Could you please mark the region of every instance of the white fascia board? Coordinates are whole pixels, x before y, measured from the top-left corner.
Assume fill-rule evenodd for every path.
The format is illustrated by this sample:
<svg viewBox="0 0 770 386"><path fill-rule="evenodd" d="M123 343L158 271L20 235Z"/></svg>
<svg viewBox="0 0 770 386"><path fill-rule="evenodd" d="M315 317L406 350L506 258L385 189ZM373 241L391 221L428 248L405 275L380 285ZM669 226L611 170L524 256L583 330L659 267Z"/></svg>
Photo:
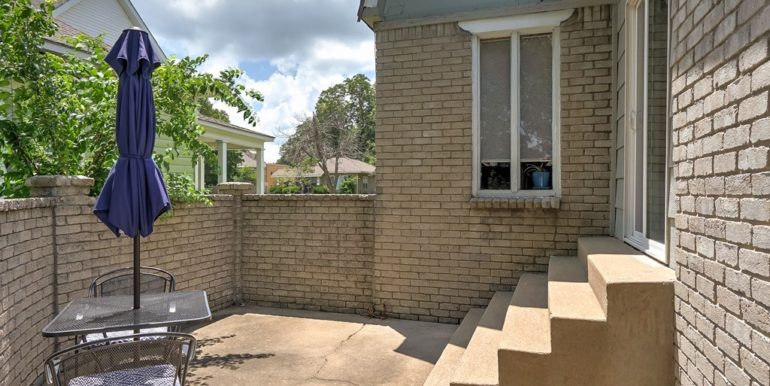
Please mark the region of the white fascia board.
<svg viewBox="0 0 770 386"><path fill-rule="evenodd" d="M460 28L473 34L482 36L492 34L509 33L515 31L522 31L544 29L551 29L559 26L562 22L570 17L573 13L575 9L567 9L556 11L535 13L522 15L466 21L459 22Z"/></svg>
<svg viewBox="0 0 770 386"><path fill-rule="evenodd" d="M87 58L91 55L87 52L76 49L68 45L46 38L43 43L42 50L46 52L50 52L61 56L68 55L73 55L83 59Z"/></svg>
<svg viewBox="0 0 770 386"><path fill-rule="evenodd" d="M260 133L246 130L236 130L225 126L210 122L198 121L198 124L202 126L205 130L201 137L202 142L212 143L220 140L239 147L249 149L260 149L264 148L264 143L268 142L272 142L273 138Z"/></svg>

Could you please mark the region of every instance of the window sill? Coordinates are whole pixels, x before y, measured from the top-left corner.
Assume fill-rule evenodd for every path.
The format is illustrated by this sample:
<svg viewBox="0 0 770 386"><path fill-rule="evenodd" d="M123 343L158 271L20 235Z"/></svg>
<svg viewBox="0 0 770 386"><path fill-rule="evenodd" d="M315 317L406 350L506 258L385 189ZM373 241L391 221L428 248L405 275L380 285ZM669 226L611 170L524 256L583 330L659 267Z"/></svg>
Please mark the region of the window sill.
<svg viewBox="0 0 770 386"><path fill-rule="evenodd" d="M472 197L470 203L472 208L481 209L560 209L560 197L555 196L529 197L522 196L520 197Z"/></svg>

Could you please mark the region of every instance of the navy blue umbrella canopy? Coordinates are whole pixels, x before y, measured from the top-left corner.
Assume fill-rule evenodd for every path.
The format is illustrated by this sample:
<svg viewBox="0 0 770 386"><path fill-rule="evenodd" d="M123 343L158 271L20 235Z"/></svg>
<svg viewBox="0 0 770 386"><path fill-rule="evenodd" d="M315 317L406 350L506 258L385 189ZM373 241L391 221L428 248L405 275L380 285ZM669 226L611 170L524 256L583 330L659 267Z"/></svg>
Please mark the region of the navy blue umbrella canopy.
<svg viewBox="0 0 770 386"><path fill-rule="evenodd" d="M152 46L147 32L137 29L128 29L123 32L104 60L115 70L119 78L116 119L116 140L120 156L108 176L94 207L94 214L118 237L121 233L134 238L134 307L139 308L140 299L139 276L140 271L139 236L145 237L152 233L154 221L162 214L172 208L161 173L151 156L155 141L155 112L151 81L152 71L160 65L160 60Z"/></svg>

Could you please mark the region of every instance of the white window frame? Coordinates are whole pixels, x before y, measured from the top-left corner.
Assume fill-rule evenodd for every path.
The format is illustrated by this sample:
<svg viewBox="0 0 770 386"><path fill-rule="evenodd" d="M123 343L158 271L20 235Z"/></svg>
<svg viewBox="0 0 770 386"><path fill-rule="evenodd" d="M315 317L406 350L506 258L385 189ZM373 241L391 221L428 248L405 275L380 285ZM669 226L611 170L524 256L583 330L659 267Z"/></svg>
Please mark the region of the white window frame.
<svg viewBox="0 0 770 386"><path fill-rule="evenodd" d="M489 19L460 22L460 27L472 34L472 144L473 151L472 192L473 197L504 197L559 196L561 191L560 164L560 74L561 70L560 51L560 36L559 25L573 14L573 9ZM552 190L519 190L520 181L519 116L519 40L521 35L543 34L550 33L552 38L552 159ZM511 38L511 190L480 190L481 159L480 136L480 46L483 39Z"/></svg>
<svg viewBox="0 0 770 386"><path fill-rule="evenodd" d="M626 36L626 100L625 123L628 133L625 137L625 186L624 229L623 233L625 242L664 264L667 263L666 244L647 238L646 232L640 232L635 229L636 220L636 207L641 203L643 216L642 229L647 230L646 210L647 206L647 151L643 153L642 168L642 202L638 203L636 197L637 182L635 177L637 169L636 138L636 129L637 119L643 119L642 125L644 132L644 149L647 149L647 104L648 58L649 36L648 32L649 18L649 0L630 0L627 5L626 16L627 27ZM643 6L644 16L644 49L640 52L638 45L638 28L637 21L638 13ZM642 85L643 89L642 101L644 113L640 117L636 108L637 104L638 79L639 71L643 73ZM638 65L639 55L643 56L642 69ZM666 198L671 193L667 189ZM664 178L668 182L668 175Z"/></svg>

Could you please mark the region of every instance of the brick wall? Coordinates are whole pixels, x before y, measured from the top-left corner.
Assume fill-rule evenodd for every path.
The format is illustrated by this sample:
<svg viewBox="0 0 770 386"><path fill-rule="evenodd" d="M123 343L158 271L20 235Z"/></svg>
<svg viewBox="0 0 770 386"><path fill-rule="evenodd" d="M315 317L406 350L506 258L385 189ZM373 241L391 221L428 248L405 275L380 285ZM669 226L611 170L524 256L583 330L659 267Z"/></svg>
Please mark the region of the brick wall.
<svg viewBox="0 0 770 386"><path fill-rule="evenodd" d="M768 53L770 6L767 1L726 1L714 2L674 0L672 4L671 64L673 125L672 137L676 184L676 231L673 237L673 258L679 281L676 290L676 309L678 382L684 385L770 385L770 217L770 165L767 160L770 143L770 114L768 110L768 94L770 90L770 63Z"/></svg>
<svg viewBox="0 0 770 386"><path fill-rule="evenodd" d="M141 264L165 269L173 273L177 280L177 289L197 288L207 291L211 308L216 310L232 303L234 288L234 247L232 195L213 195L212 204L175 205L173 211L156 220L153 234L141 240ZM55 200L52 231L55 235L56 268L55 275L55 294L58 306L62 307L75 298L84 296L93 278L114 269L132 266L133 241L126 237L117 237L92 214L95 198L87 195L93 183L92 179L83 177L39 176L28 180L32 196L48 196Z"/></svg>
<svg viewBox="0 0 770 386"><path fill-rule="evenodd" d="M232 304L234 275L232 196L213 196L212 206L201 205L177 205L171 214L160 218L155 224L155 231L141 242L141 265L160 267L171 272L176 276L178 290L191 289L202 289L207 291L211 310L218 310ZM66 225L57 227L57 246L59 263L58 274L58 302L61 307L73 299L84 295L94 277L117 268L130 267L132 263L133 242L127 237L116 238L92 213L94 199L87 196L82 205L73 205L57 209L66 213Z"/></svg>
<svg viewBox="0 0 770 386"><path fill-rule="evenodd" d="M510 290L524 271L546 271L549 256L573 253L578 236L607 234L609 226L611 37L610 7L602 6L579 10L561 26L562 108L561 118L562 190L561 203L559 209L507 209L500 206L533 207L532 203L471 203L472 156L471 105L471 35L450 23L377 31L377 149L378 192L376 210L374 262L374 300L378 310L397 317L456 323L472 307L485 305L495 290Z"/></svg>
<svg viewBox="0 0 770 386"><path fill-rule="evenodd" d="M243 279L244 301L269 306L343 312L366 313L372 303L373 238L373 196L335 195L297 196L274 195L245 195L242 202L243 214Z"/></svg>
<svg viewBox="0 0 770 386"><path fill-rule="evenodd" d="M175 205L173 213L156 220L154 233L141 241L142 264L167 269L177 277L177 289L202 289L207 291L211 308L215 311L241 301L264 305L366 314L372 307L373 233L374 196L332 195L296 196L244 194L253 190L253 185L244 183L221 183L211 205ZM75 298L84 296L93 278L108 271L131 265L133 245L130 238L117 238L92 215L94 198L86 196L93 180L83 177L42 176L30 180L33 195L46 197L17 200L0 200L0 356L0 385L31 384L42 372L44 359L54 351L56 340L42 337L40 331L60 308ZM58 340L62 347L72 344L71 340Z"/></svg>
<svg viewBox="0 0 770 386"><path fill-rule="evenodd" d="M24 385L33 383L43 372L43 361L54 351L56 340L42 337L41 330L59 309L72 299L85 296L87 288L93 278L115 268L130 266L132 257L132 241L126 237L117 238L91 214L95 198L86 196L92 180L83 178L59 177L37 177L31 188L33 193L50 197L0 201L0 333L0 385ZM142 264L161 267L175 274L179 290L192 288L207 290L212 311L232 304L234 288L233 195L212 196L213 205L176 205L172 215L157 220L154 234L142 241ZM62 347L71 344L71 340L58 340Z"/></svg>
<svg viewBox="0 0 770 386"><path fill-rule="evenodd" d="M54 311L53 300L53 270L52 199L0 200L0 385L24 385L32 383L38 375L46 356L52 352L53 341L44 338L39 334Z"/></svg>

